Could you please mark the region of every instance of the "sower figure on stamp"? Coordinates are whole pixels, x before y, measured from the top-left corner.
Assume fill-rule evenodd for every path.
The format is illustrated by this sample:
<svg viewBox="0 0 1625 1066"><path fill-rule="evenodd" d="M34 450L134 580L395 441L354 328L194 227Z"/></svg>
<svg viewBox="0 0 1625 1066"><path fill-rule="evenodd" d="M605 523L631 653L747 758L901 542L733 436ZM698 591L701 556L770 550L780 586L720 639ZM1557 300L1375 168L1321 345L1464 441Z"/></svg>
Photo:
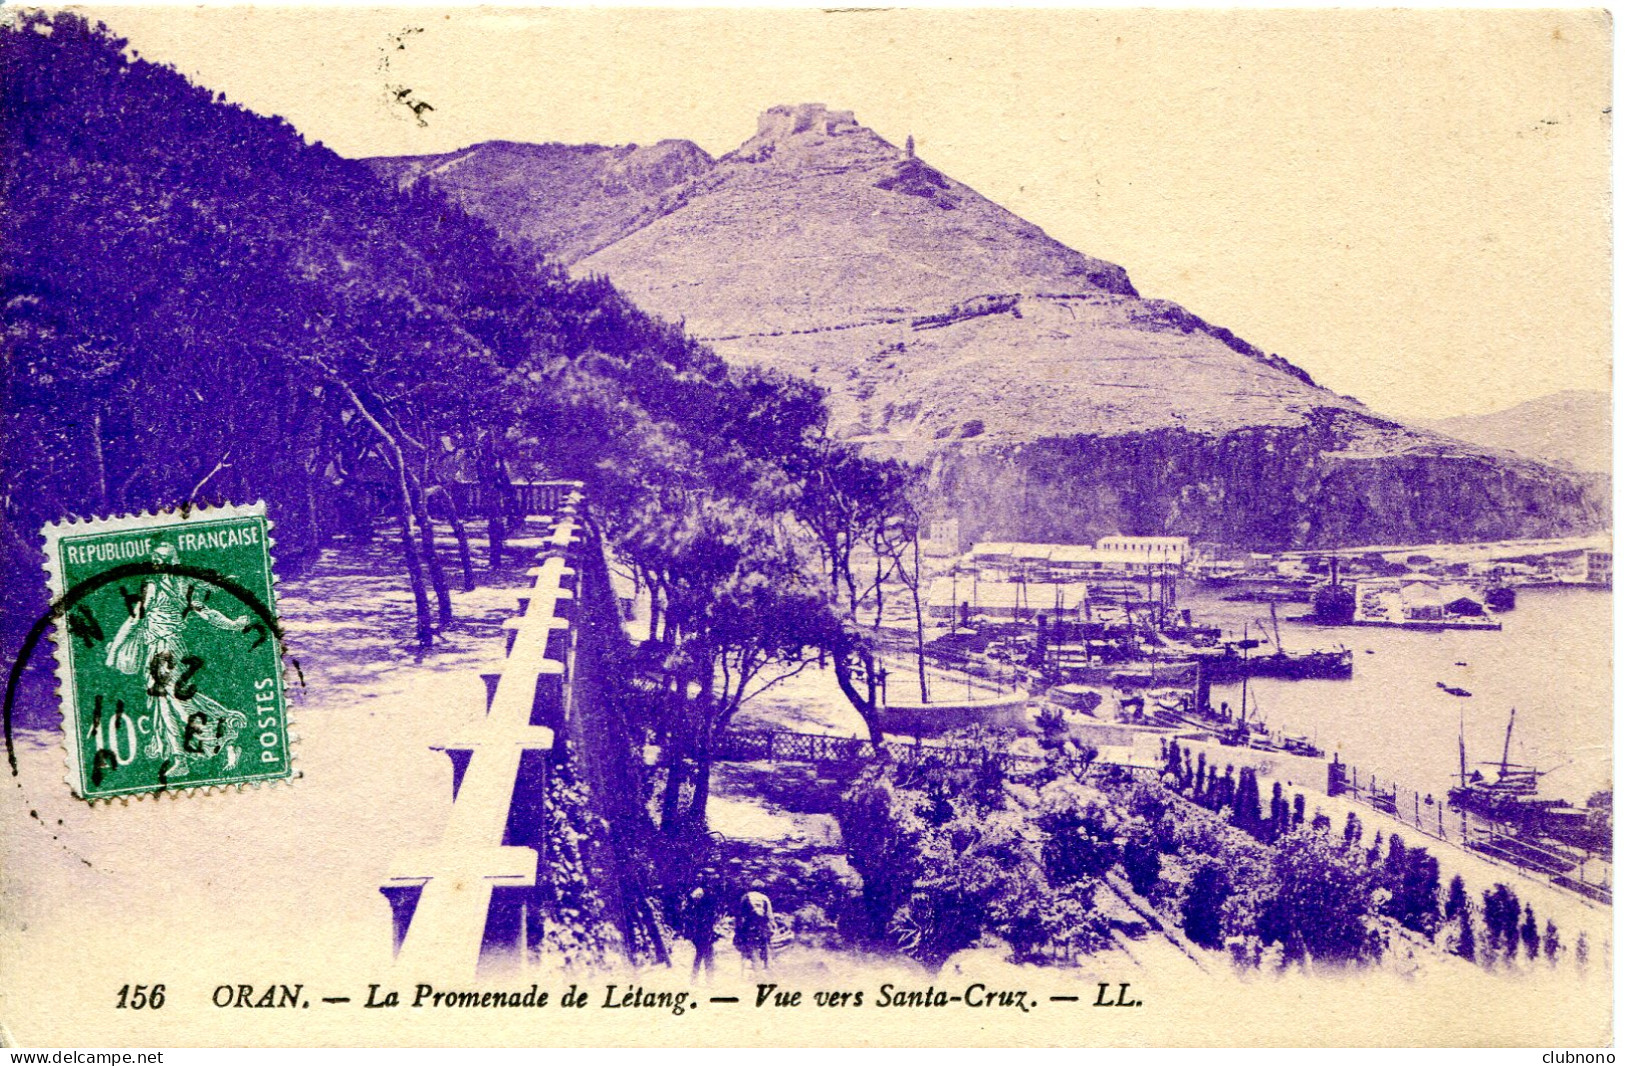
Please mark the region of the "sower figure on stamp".
<svg viewBox="0 0 1625 1066"><path fill-rule="evenodd" d="M707 876L693 889L684 904L683 920L685 936L694 944L695 954L691 978L697 978L703 966L708 975L714 972L714 957L715 943L719 936L717 929L720 907L713 877Z"/></svg>
<svg viewBox="0 0 1625 1066"><path fill-rule="evenodd" d="M240 730L247 727L247 717L199 692L189 678L203 663L190 653L183 633L189 617L196 617L221 630L243 631L249 622L247 618L231 618L206 605L193 602L188 588L176 574L158 574L143 583L140 600L107 649L106 664L124 674L144 674L152 737L143 750L149 758L166 760L168 779L189 774L188 757L211 758L225 750L225 769L233 769L241 755L235 741ZM178 549L166 543L154 547L149 558L159 566L178 563Z"/></svg>
<svg viewBox="0 0 1625 1066"><path fill-rule="evenodd" d="M750 889L741 896L735 916L734 940L746 969L755 968L766 970L769 965L769 950L773 934L772 925L773 909L762 880L752 882Z"/></svg>

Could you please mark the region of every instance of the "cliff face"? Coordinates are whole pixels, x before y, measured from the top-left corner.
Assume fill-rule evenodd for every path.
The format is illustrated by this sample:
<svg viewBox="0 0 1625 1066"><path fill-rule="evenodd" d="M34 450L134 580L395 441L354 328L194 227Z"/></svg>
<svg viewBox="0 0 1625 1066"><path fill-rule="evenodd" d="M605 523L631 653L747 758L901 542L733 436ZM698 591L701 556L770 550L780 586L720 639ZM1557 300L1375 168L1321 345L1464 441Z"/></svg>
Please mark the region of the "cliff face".
<svg viewBox="0 0 1625 1066"><path fill-rule="evenodd" d="M1204 540L1267 549L1576 535L1608 524L1605 488L1579 478L1553 477L1549 468L1527 460L1487 456L1468 449L1365 452L1355 443L1373 428L1357 417L1328 412L1311 417L1304 425L1256 427L1215 434L1163 429L1141 433L1060 437L1019 444L960 442L936 451L930 472L945 511L960 516L964 536L1081 543L1115 532L1146 534L1173 532Z"/></svg>
<svg viewBox="0 0 1625 1066"><path fill-rule="evenodd" d="M1167 301L1142 299L1121 267L1075 251L863 126L850 113L804 104L766 111L753 138L714 161L686 142L664 142L653 150L486 145L436 160L373 161L396 181L428 180L444 188L504 232L551 252L578 272L604 273L648 310L680 320L732 362L765 364L810 377L829 391L833 422L842 436L930 467L933 508L960 517L965 534L1081 542L1109 532L1177 533L1233 543L1272 547L1558 535L1594 530L1607 522L1606 494L1597 479L1382 418L1352 399L1321 389L1300 369ZM646 175L624 191L607 175L619 165ZM642 165L658 149L662 165Z"/></svg>

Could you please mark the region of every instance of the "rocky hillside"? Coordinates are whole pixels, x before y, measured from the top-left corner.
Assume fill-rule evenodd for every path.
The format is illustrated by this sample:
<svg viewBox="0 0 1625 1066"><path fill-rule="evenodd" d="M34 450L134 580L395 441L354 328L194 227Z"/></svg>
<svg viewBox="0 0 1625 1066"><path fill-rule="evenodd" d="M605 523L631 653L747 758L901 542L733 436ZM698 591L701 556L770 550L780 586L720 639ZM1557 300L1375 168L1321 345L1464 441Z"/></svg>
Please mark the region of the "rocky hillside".
<svg viewBox="0 0 1625 1066"><path fill-rule="evenodd" d="M628 146L613 148L591 145L487 143L443 155L368 160L377 172L405 188L425 179L454 194L464 207L483 218L507 220L502 230L508 239L564 263L573 263L649 223L666 211L661 195L674 186L713 167L713 158L689 141L667 140L650 147Z"/></svg>
<svg viewBox="0 0 1625 1066"><path fill-rule="evenodd" d="M1607 473L1612 469L1612 398L1605 392L1568 389L1491 413L1439 420L1426 423L1430 429L1482 446L1507 450L1533 458L1565 464L1581 471Z"/></svg>
<svg viewBox="0 0 1625 1066"><path fill-rule="evenodd" d="M765 363L812 377L827 390L842 434L931 466L933 507L961 517L966 534L1079 541L1110 532L1171 533L1259 546L1565 535L1606 523L1606 497L1593 478L1384 418L1318 386L1301 370L1168 302L1140 297L1122 268L1075 251L863 126L850 113L805 104L764 112L756 135L716 161L686 141L616 149L490 144L431 160L374 160L373 167L401 183L429 180L511 237L552 252L578 273L604 273L648 310L681 321L729 360Z"/></svg>

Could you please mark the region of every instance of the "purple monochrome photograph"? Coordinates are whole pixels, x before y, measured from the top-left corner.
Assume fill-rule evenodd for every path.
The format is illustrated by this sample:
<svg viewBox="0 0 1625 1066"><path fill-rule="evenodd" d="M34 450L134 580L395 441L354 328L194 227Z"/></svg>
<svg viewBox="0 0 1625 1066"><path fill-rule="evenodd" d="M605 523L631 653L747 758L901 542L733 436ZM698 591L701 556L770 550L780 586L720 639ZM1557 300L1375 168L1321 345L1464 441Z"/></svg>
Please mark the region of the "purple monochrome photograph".
<svg viewBox="0 0 1625 1066"><path fill-rule="evenodd" d="M1611 22L1600 12L128 7L0 11L0 638L8 767L0 804L0 1043L21 1047L878 1045L1603 1047L1612 1043Z"/></svg>

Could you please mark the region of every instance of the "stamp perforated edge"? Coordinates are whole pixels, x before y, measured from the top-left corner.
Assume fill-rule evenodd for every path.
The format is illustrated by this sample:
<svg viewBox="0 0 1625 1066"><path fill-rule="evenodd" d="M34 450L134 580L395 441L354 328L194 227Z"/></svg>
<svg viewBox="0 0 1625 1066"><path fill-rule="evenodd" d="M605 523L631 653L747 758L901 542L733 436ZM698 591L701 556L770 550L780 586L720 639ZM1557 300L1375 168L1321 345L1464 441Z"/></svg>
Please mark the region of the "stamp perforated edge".
<svg viewBox="0 0 1625 1066"><path fill-rule="evenodd" d="M57 679L56 696L63 727L63 749L67 783L73 795L92 805L137 802L151 797L155 802L164 794L174 798L185 795L239 792L248 787L290 785L303 775L296 765L299 741L294 718L294 701L288 698L284 665L282 676L289 771L285 776L240 782L185 786L160 786L143 792L103 797L86 797L83 787L81 742L76 724L74 680L67 647L71 640L66 616L58 617L49 628ZM41 530L48 595L53 605L66 593L59 548L63 537L112 533L198 521L256 517L265 519L265 547L272 602L266 607L275 610L277 577L273 520L268 515L264 499L252 503L212 506L200 505L103 517L73 518L47 523ZM286 657L286 648L278 637L280 656Z"/></svg>

